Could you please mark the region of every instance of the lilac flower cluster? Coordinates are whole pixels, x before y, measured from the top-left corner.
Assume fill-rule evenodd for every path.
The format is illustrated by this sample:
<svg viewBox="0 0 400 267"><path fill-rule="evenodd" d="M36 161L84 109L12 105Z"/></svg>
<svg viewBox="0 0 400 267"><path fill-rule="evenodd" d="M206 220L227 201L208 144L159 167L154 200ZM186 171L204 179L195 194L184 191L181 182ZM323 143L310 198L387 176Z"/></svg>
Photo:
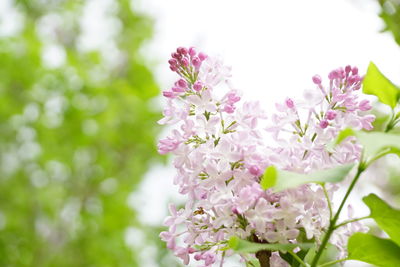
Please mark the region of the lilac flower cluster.
<svg viewBox="0 0 400 267"><path fill-rule="evenodd" d="M177 73L180 77L171 89L162 93L168 99L161 124L176 125L169 136L159 142L158 149L160 154L172 153L177 174L174 180L181 194L186 194L188 199L184 208L177 210L174 204L170 205L170 216L164 221L169 230L159 234L171 250L187 264L192 259L202 262L200 266L211 266L217 262L223 264L224 258L233 254L227 244L230 237L235 236L252 241L274 243L295 243L313 239L317 244L329 224L330 212L327 197L331 198L337 186L309 184L277 193L260 187L260 177L267 166L274 165L282 169L304 173L359 160L361 148L351 137L332 150L326 145L333 140L340 130L349 127L369 130L374 117L362 113L371 108L367 100L360 100L358 92L362 79L358 74L357 68L348 67L332 71L329 75L329 87L324 87L319 76L312 77L316 89L305 92L305 100L299 102L289 98L277 106L277 113L272 115L267 128L260 126L264 122L268 124L266 115L258 102L246 102L240 105L241 95L230 83L230 68L223 65L221 60L197 53L195 48L180 48L174 53L169 61L171 70ZM351 232L364 230L362 225L349 225L340 229L344 237ZM271 266L281 266L283 261L277 252L271 254ZM342 237L333 237L331 242L344 252ZM275 139L274 144L266 144L264 137L269 134ZM240 255L244 261L248 260L245 255Z"/></svg>

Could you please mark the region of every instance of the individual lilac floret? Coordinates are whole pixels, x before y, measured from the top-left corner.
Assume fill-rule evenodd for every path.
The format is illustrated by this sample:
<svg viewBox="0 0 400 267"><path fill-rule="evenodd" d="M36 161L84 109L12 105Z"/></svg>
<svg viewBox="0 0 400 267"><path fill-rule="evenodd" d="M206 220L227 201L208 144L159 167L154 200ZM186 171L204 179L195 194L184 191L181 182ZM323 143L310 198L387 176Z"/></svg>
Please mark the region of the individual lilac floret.
<svg viewBox="0 0 400 267"><path fill-rule="evenodd" d="M328 110L326 113L326 118L329 120L334 120L336 118L337 114L338 113L334 110Z"/></svg>

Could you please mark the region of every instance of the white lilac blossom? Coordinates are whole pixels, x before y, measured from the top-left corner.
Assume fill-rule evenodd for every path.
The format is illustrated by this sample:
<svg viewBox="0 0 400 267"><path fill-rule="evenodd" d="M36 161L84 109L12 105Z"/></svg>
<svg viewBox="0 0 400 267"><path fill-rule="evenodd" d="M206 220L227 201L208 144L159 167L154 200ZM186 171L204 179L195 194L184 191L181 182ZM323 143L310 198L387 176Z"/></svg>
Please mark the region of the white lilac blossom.
<svg viewBox="0 0 400 267"><path fill-rule="evenodd" d="M332 71L328 77L329 86L323 86L321 76L313 76L314 89L306 92L303 100L287 99L282 103L276 105L277 111L268 118L258 102L246 102L239 105L242 96L230 81L230 70L217 58L212 58L191 48L179 47L169 61L171 70L178 74L179 78L172 88L162 93L168 99L163 118L158 123L174 125L171 135L159 142L158 149L160 154L172 153L175 157L173 162L177 172L174 182L179 188L179 192L187 196L187 202L184 208L177 210L174 205L170 205L170 216L164 221L169 230L159 234L169 247L186 265L191 260L199 261L200 266L211 266L216 263L223 264L224 258L234 253L227 248L230 237L235 236L252 241L275 243L294 243L308 241L319 243L323 234L329 225L330 211L326 196L332 197L338 186L329 184L324 188L315 184L308 184L276 193L271 190L263 190L259 183L265 168L273 164L282 169L303 173L357 161L360 157L361 147L350 137L333 149L328 149L327 144L332 141L341 130L347 127L370 130L374 116L362 114L371 108L368 101L361 98L359 91L362 79L358 74L357 68L349 66ZM345 239L355 231L364 231L363 226L358 223L340 228L340 235L333 236L331 242L345 255ZM287 266L286 262L280 258L279 253L272 253L270 259L271 266ZM266 144L264 134L270 134L276 142Z"/></svg>

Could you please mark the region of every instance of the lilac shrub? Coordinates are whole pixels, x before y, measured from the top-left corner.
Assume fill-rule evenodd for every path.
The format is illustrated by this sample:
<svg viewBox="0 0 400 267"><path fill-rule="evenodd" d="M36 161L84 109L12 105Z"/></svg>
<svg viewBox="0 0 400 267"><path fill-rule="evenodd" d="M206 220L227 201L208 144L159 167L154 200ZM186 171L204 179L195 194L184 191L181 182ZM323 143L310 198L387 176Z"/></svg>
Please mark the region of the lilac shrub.
<svg viewBox="0 0 400 267"><path fill-rule="evenodd" d="M319 246L332 218L332 205L330 201L338 188L337 184L307 184L277 192L271 188L264 190L259 183L266 168L272 165L280 169L304 174L345 164L359 162L362 149L355 137L349 137L335 147L327 145L345 128L371 130L375 116L364 113L372 108L369 101L365 99L360 91L362 79L356 67L348 66L330 71L326 81L316 74L312 79L314 89L305 92L303 100L288 98L276 105L276 112L267 116L259 102L242 102L241 92L235 88L231 81L230 68L224 65L220 59L208 56L191 48L179 47L169 61L170 67L179 77L172 88L162 92L167 101L160 124L174 125L169 137L159 141L158 150L161 154L170 153L174 155L173 164L177 172L174 181L180 193L188 197L184 207L178 210L174 204L169 205L170 215L165 221L168 230L159 234L169 249L187 265L191 260L198 261L200 266L223 265L225 258L234 254L228 243L233 236L256 243L281 244L293 244L311 242ZM347 238L353 233L367 230L358 220L342 226L333 233L330 242L340 250L339 258L346 257ZM270 266L289 266L278 251L267 251L264 256L268 257ZM241 255L241 262L250 262L254 254Z"/></svg>

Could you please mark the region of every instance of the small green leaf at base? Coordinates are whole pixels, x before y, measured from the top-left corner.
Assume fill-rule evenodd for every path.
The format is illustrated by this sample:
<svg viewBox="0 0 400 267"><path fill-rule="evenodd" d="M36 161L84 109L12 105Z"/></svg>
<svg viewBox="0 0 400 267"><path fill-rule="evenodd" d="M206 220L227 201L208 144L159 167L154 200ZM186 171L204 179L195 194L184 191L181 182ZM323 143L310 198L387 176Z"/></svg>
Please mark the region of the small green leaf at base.
<svg viewBox="0 0 400 267"><path fill-rule="evenodd" d="M385 267L400 267L400 248L397 244L392 241L388 239L384 239L376 237L372 235L363 233L357 233L350 237L348 244L348 250L349 254L348 259L361 261L378 266Z"/></svg>
<svg viewBox="0 0 400 267"><path fill-rule="evenodd" d="M261 180L260 184L263 190L265 190L272 187L276 184L277 176L277 169L273 166L269 166L265 171Z"/></svg>
<svg viewBox="0 0 400 267"><path fill-rule="evenodd" d="M363 92L367 94L371 94L378 97L379 101L393 108L395 107L399 99L400 95L400 89L395 85L387 78L384 76L373 62L370 62L368 69L363 81Z"/></svg>

